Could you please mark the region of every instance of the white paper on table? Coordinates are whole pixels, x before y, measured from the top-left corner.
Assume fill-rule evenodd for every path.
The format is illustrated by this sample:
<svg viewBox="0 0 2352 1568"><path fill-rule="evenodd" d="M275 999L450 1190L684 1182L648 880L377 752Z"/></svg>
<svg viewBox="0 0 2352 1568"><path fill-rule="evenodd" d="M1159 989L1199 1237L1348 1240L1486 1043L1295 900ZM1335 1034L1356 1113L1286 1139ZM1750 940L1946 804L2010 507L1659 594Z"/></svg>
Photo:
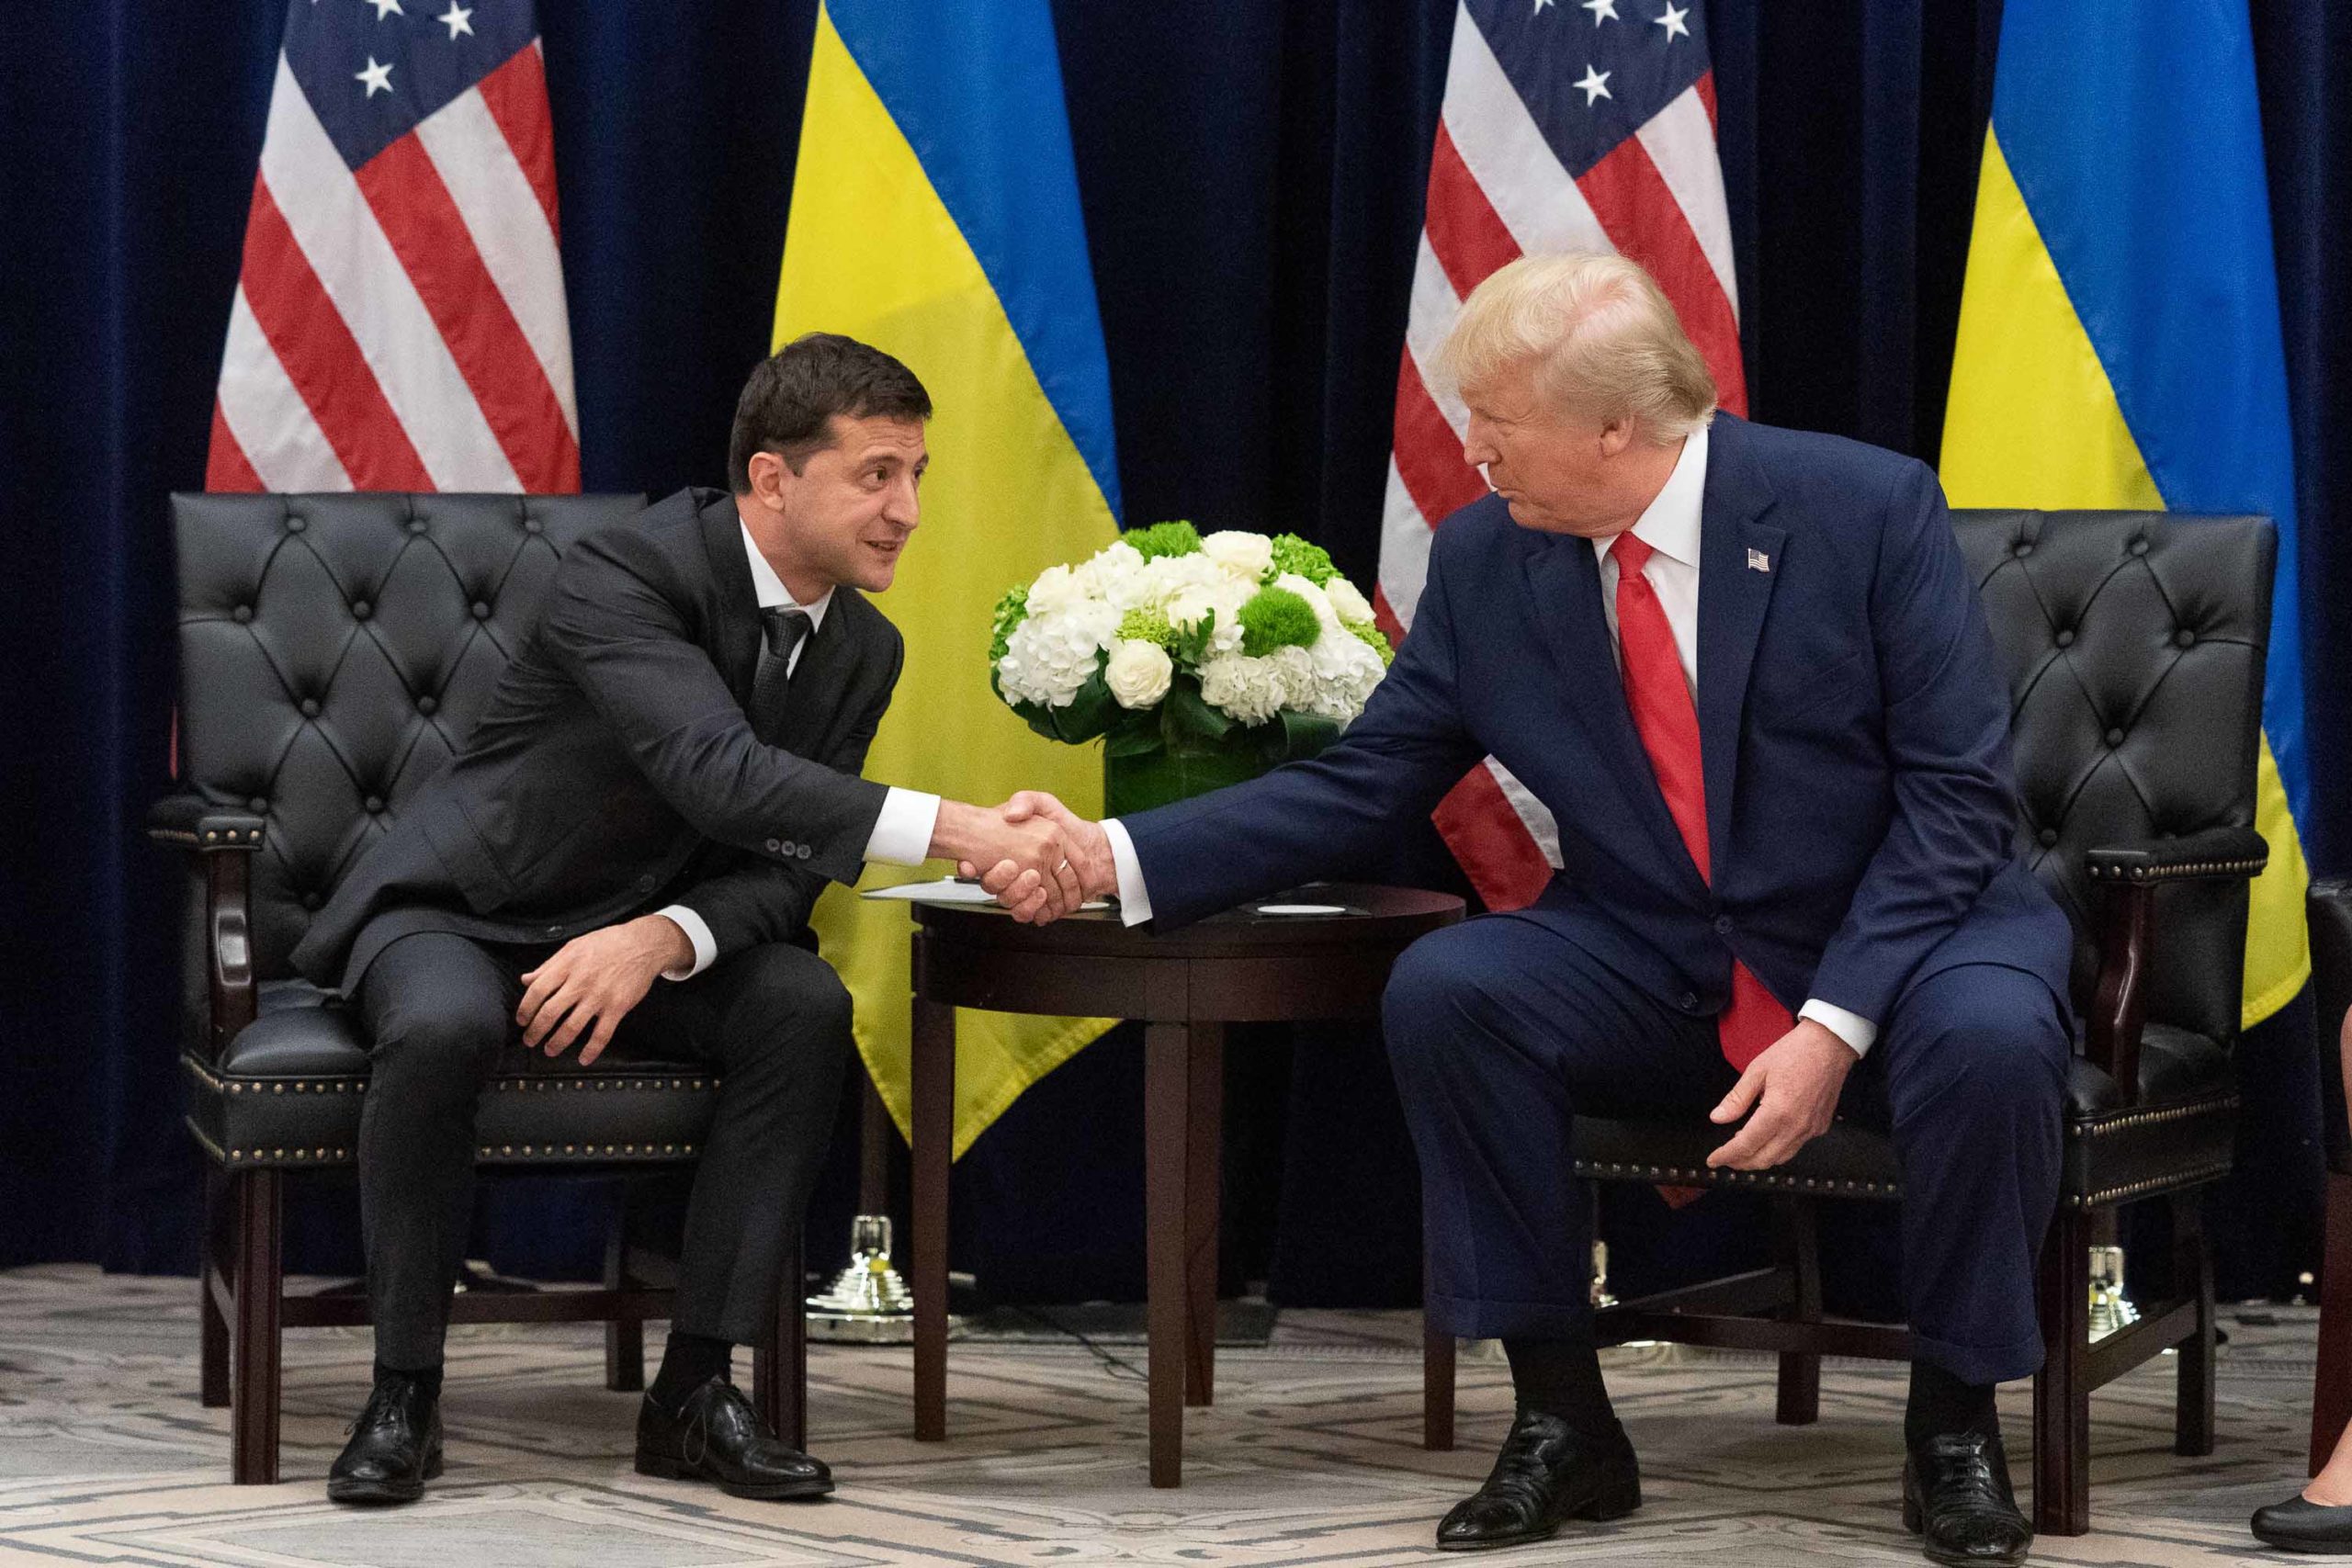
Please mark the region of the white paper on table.
<svg viewBox="0 0 2352 1568"><path fill-rule="evenodd" d="M871 899L889 899L947 905L986 905L995 903L995 898L979 883L964 881L951 877L924 882L905 883L863 891L861 897ZM1095 910L1108 908L1107 900L1094 899L1080 905L1082 910Z"/></svg>

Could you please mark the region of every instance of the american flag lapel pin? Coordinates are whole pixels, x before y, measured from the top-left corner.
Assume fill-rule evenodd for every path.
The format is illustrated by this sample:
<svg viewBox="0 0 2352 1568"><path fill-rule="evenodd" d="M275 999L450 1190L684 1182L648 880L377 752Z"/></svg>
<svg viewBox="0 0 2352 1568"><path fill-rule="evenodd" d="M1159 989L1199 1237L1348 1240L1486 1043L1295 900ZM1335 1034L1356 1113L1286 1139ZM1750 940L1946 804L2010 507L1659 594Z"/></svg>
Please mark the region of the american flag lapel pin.
<svg viewBox="0 0 2352 1568"><path fill-rule="evenodd" d="M1763 551L1750 547L1746 550L1747 567L1751 570L1768 573L1771 570L1770 558Z"/></svg>

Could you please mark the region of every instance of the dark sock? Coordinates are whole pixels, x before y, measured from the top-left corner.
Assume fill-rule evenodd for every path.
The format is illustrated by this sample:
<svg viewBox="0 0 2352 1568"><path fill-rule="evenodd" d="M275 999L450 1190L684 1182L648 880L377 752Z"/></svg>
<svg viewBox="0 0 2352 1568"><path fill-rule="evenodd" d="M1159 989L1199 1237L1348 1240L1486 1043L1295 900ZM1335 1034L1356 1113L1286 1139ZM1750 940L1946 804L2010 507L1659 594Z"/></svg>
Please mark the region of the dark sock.
<svg viewBox="0 0 2352 1568"><path fill-rule="evenodd" d="M1596 1348L1589 1340L1513 1338L1501 1341L1511 1370L1515 1398L1520 1407L1559 1417L1581 1435L1606 1438L1619 1429L1600 1373Z"/></svg>
<svg viewBox="0 0 2352 1568"><path fill-rule="evenodd" d="M732 1343L728 1340L673 1331L667 1337L663 1359L647 1396L662 1408L673 1412L680 1411L688 1396L712 1377L731 1379Z"/></svg>
<svg viewBox="0 0 2352 1568"><path fill-rule="evenodd" d="M378 1360L373 1367L373 1378L378 1384L392 1379L407 1380L420 1384L427 1398L436 1401L442 1386L443 1368L439 1365L421 1370L407 1370L391 1368Z"/></svg>
<svg viewBox="0 0 2352 1568"><path fill-rule="evenodd" d="M1967 1383L1946 1370L1923 1360L1912 1362L1905 1427L1906 1445L1915 1449L1937 1435L1971 1431L1997 1437L1998 1426L1994 1386Z"/></svg>

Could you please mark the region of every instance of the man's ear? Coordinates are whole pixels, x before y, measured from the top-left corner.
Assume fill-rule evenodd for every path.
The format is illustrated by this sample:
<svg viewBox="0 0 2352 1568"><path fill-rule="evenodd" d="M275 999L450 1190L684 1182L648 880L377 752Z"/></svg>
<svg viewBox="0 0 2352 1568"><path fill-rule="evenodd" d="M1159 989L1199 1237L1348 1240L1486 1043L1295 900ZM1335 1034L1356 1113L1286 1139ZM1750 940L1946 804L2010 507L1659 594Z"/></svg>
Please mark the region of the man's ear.
<svg viewBox="0 0 2352 1568"><path fill-rule="evenodd" d="M1633 445L1635 434L1635 423L1630 415L1607 421L1601 427L1600 440L1603 456L1613 458Z"/></svg>
<svg viewBox="0 0 2352 1568"><path fill-rule="evenodd" d="M783 510L782 491L793 477L783 458L773 452L760 451L750 455L747 466L751 484L750 496L754 503L771 512L779 513Z"/></svg>

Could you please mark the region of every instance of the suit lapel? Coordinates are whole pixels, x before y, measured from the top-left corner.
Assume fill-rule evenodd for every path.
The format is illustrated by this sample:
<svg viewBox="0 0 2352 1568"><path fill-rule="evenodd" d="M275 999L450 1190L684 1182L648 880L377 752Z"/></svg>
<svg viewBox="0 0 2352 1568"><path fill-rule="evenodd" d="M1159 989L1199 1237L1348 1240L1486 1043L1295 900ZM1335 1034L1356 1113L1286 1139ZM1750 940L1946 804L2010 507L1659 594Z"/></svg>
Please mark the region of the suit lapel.
<svg viewBox="0 0 2352 1568"><path fill-rule="evenodd" d="M855 624L851 601L856 597L854 589L837 586L821 626L805 640L788 686L778 744L800 756L814 757L843 699L855 661Z"/></svg>
<svg viewBox="0 0 2352 1568"><path fill-rule="evenodd" d="M755 592L751 578L741 524L731 495L723 492L701 509L700 515L716 588L710 622L709 651L722 676L741 705L750 705L761 641Z"/></svg>
<svg viewBox="0 0 2352 1568"><path fill-rule="evenodd" d="M1632 721L1602 609L1597 560L1589 540L1521 530L1526 581L1544 647L1555 663L1565 705L1581 726L1605 766L1626 784L1625 796L1668 861L1696 881L1697 870L1667 808L1647 755Z"/></svg>
<svg viewBox="0 0 2352 1568"><path fill-rule="evenodd" d="M1724 876L1744 704L1757 644L1775 586L1784 568L1786 532L1758 521L1774 502L1773 492L1747 453L1745 422L1720 414L1712 428L1702 520L1697 697L1713 881L1720 884Z"/></svg>

